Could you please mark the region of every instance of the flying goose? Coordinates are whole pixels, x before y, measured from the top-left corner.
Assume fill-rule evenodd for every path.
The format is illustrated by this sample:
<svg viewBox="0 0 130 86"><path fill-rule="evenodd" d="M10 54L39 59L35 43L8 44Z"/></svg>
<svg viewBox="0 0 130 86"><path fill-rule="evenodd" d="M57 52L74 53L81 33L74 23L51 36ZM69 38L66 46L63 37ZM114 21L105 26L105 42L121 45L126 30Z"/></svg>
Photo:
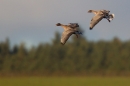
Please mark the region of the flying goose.
<svg viewBox="0 0 130 86"><path fill-rule="evenodd" d="M92 30L94 26L98 23L104 18L105 18L110 22L112 19L113 21L114 15L115 14L109 14L110 11L108 10L101 10L97 11L93 10L89 10L88 13L94 13L95 15L92 19L90 25L90 30Z"/></svg>
<svg viewBox="0 0 130 86"><path fill-rule="evenodd" d="M57 22L56 26L62 26L64 30L62 34L61 41L61 43L63 46L72 34L75 34L78 39L78 34L83 34L77 30L77 26L78 27L80 26L76 23L70 23L69 25L65 25L58 23Z"/></svg>

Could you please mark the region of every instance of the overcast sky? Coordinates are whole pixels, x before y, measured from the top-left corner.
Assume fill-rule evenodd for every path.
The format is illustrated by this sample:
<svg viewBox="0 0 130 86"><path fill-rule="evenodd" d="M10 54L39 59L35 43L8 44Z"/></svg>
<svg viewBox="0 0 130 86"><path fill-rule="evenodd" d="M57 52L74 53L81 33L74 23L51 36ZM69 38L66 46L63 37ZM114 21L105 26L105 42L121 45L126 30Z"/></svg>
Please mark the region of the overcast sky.
<svg viewBox="0 0 130 86"><path fill-rule="evenodd" d="M0 0L0 41L4 41L7 37L10 39L11 45L18 44L22 42L26 42L28 46L33 45L31 44L36 45L40 43L41 42L50 42L54 35L55 31L63 32L62 31L64 30L60 27L55 26L55 24L59 22L64 24L73 23L78 23L82 27L85 32L84 34L87 39L89 40L96 41L104 39L102 40L111 40L115 37L117 37L124 41L129 40L130 40L130 29L129 27L130 23L130 19L129 14L130 16L130 9L129 11L130 5L130 0L79 0ZM94 15L95 14L87 13L87 11L91 9L98 10L103 9L110 10L112 14L113 12L115 15L115 19L110 23L106 20L104 19L97 25L92 29L94 30L89 30L89 24L91 19Z"/></svg>

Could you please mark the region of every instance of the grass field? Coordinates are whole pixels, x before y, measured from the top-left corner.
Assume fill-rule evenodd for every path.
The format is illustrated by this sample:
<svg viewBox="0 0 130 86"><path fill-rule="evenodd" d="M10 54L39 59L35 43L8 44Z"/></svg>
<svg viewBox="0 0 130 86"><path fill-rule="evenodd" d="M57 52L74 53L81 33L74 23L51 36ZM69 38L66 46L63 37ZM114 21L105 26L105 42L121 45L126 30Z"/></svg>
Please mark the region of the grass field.
<svg viewBox="0 0 130 86"><path fill-rule="evenodd" d="M106 78L102 77L8 77L10 78L4 77L5 78L1 77L0 80L0 86L130 86L130 78L120 77L104 77Z"/></svg>

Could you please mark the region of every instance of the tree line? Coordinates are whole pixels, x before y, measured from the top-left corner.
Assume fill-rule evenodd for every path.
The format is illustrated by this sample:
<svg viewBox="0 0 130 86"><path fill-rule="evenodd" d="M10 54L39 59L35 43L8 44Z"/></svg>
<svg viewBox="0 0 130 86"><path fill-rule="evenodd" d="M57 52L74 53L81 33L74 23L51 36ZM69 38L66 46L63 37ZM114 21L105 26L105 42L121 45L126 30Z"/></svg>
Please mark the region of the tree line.
<svg viewBox="0 0 130 86"><path fill-rule="evenodd" d="M55 73L57 72L70 74L75 73L120 73L118 72L130 73L130 41L126 41L124 42L117 38L114 38L114 39L110 41L106 41L102 40L96 42L90 41L88 41L85 37L81 36L78 39L74 36L71 37L71 40L67 41L67 42L64 46L60 44L60 40L61 36L62 35L57 32L55 34L55 38L50 42L52 43L42 43L40 44L36 47L32 46L31 50L27 50L24 44L24 43L18 46L18 45L13 46L12 50L11 48L10 50L10 43L8 38L5 42L0 42L0 73L23 73L21 72L27 73L31 73L35 72L40 73Z"/></svg>

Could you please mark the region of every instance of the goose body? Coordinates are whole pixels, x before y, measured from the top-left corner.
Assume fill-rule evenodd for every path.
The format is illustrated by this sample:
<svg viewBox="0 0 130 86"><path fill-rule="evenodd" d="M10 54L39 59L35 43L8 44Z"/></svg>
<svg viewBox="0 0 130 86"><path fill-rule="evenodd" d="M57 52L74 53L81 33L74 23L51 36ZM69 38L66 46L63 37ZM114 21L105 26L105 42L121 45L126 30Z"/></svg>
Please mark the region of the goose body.
<svg viewBox="0 0 130 86"><path fill-rule="evenodd" d="M89 10L88 13L94 13L95 15L92 19L90 23L90 30L92 30L94 26L98 23L104 18L106 18L109 22L114 18L114 14L109 14L110 11L108 10L101 10L97 11L93 10Z"/></svg>
<svg viewBox="0 0 130 86"><path fill-rule="evenodd" d="M78 34L83 34L77 30L77 26L78 27L80 26L77 24L72 24L72 23L68 25L64 25L59 23L55 24L58 26L62 26L64 29L63 34L62 32L61 43L63 46L72 34L75 34L78 39Z"/></svg>

